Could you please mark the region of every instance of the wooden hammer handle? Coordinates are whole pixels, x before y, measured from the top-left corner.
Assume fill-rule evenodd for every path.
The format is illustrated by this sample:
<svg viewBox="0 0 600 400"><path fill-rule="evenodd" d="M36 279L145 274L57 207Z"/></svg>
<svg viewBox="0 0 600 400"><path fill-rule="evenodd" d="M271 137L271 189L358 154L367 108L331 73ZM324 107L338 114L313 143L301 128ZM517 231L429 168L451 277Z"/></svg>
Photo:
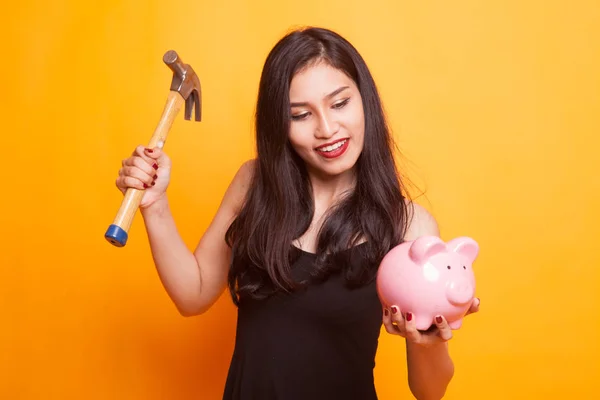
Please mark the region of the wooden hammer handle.
<svg viewBox="0 0 600 400"><path fill-rule="evenodd" d="M122 201L121 205L113 222L108 228L104 236L109 242L117 247L121 247L125 246L132 223L145 191L133 188L128 188ZM151 148L157 147L162 149L175 119L185 102L182 96L176 91L170 91L160 120L147 146Z"/></svg>

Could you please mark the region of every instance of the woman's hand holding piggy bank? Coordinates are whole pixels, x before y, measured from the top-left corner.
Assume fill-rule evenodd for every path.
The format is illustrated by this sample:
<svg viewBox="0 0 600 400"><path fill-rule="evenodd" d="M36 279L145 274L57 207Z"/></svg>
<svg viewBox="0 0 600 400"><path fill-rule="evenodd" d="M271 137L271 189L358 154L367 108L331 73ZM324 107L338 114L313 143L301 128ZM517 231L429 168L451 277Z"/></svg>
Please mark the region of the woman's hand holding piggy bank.
<svg viewBox="0 0 600 400"><path fill-rule="evenodd" d="M405 336L422 334L422 332L402 332L402 327L397 324L392 326L392 319L401 319L403 323L410 324L414 330L425 331L432 327L445 328L441 338L447 340L451 337L451 330L460 328L464 316L478 310L479 300L475 298L475 279L472 265L478 254L480 246L470 237L458 237L446 243L436 236L424 236L415 240L402 243L391 250L381 261L377 278L377 288L380 299L385 309L384 323L388 332ZM401 312L394 317L389 315L389 309L394 314Z"/></svg>

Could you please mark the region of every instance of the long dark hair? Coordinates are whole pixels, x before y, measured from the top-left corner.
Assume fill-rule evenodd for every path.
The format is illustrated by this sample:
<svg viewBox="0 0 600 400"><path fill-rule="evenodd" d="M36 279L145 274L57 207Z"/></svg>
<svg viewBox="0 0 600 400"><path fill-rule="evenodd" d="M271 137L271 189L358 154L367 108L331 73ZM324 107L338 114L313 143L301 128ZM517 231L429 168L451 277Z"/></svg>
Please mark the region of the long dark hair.
<svg viewBox="0 0 600 400"><path fill-rule="evenodd" d="M288 139L290 119L289 89L292 78L298 71L316 61L325 62L347 74L356 83L362 98L365 120L364 148L356 163L356 186L328 214L319 232L314 278L323 278L343 266L347 285L358 286L374 279L380 261L390 249L401 242L406 230L407 209L393 153L394 146L375 83L367 66L357 50L346 40L336 33L326 29L312 27L289 32L276 44L267 57L260 80L255 120L257 155L251 184L242 209L227 231L226 240L232 251L232 260L228 278L229 289L235 304L245 297L260 298L279 290L292 291L306 283L294 281L291 271L294 251L292 243L306 232L313 218L314 204L311 185L304 162L294 151ZM361 265L348 264L349 252L361 240Z"/></svg>

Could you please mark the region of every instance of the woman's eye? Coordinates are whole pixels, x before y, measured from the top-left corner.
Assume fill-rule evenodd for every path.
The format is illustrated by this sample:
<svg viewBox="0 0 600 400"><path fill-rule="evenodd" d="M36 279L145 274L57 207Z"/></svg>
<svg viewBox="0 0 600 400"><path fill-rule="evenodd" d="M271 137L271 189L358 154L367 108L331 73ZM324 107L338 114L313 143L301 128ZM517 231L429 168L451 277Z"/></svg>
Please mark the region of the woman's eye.
<svg viewBox="0 0 600 400"><path fill-rule="evenodd" d="M308 112L304 113L295 115L292 115L292 120L296 120L295 121L304 119L310 114Z"/></svg>
<svg viewBox="0 0 600 400"><path fill-rule="evenodd" d="M342 108L349 102L350 98L348 98L344 100L334 104L332 107L336 109L338 109Z"/></svg>

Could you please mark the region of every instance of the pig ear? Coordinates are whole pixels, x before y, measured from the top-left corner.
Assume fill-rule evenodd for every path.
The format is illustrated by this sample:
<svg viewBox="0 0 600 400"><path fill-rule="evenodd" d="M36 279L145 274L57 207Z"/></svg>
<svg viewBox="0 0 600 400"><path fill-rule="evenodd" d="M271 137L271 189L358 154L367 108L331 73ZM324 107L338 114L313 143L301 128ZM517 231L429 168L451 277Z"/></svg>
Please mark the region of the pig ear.
<svg viewBox="0 0 600 400"><path fill-rule="evenodd" d="M452 240L448 242L447 246L449 250L465 256L471 263L474 262L479 252L479 247L476 241L469 237L460 237Z"/></svg>
<svg viewBox="0 0 600 400"><path fill-rule="evenodd" d="M423 236L413 241L410 247L409 251L409 255L412 260L419 265L423 265L429 258L438 253L446 251L446 245L439 237L435 236Z"/></svg>

